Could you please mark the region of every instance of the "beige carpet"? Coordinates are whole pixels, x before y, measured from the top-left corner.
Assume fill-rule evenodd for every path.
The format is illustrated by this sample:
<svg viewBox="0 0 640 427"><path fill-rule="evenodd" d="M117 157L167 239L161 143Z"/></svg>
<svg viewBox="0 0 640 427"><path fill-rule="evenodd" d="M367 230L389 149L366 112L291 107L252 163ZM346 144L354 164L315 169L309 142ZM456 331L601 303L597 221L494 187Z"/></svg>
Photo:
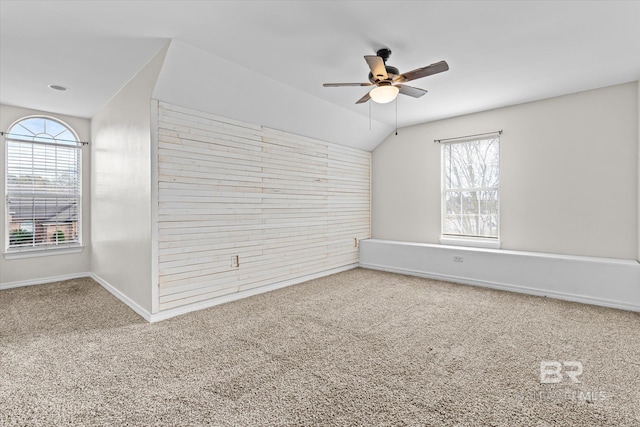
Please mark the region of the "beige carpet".
<svg viewBox="0 0 640 427"><path fill-rule="evenodd" d="M358 269L149 325L90 279L85 279L0 291L0 426L108 425L159 426L215 425L230 426L640 426L640 314L366 270ZM564 372L561 383L540 384L541 361L580 362L584 371L575 385Z"/></svg>

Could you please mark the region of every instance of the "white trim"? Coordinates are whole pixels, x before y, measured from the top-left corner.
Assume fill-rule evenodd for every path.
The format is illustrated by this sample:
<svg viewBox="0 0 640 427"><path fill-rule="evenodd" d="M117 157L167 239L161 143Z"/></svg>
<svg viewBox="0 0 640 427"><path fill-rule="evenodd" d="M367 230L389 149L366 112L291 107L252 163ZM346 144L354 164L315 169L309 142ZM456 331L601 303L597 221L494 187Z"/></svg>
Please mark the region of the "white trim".
<svg viewBox="0 0 640 427"><path fill-rule="evenodd" d="M91 278L126 305L146 320L151 322L151 313L150 313L99 276L90 272L82 272L73 274L56 276L11 282L0 284L0 290L36 285L40 285L74 279L85 278Z"/></svg>
<svg viewBox="0 0 640 427"><path fill-rule="evenodd" d="M203 301L158 312L150 315L149 321L153 323L191 312L238 300L244 298L264 293L278 289L302 283L307 281L357 268L359 265L356 263L341 267L297 278L264 286L243 291L208 300Z"/></svg>
<svg viewBox="0 0 640 427"><path fill-rule="evenodd" d="M521 251L501 249L466 247L462 247L425 243L375 239L367 239L361 241L363 242L388 244L392 245L411 246L427 248L457 250L473 252L477 252L501 254L527 256L543 258L547 258L576 261L604 262L608 263L624 265L633 265L640 264L640 261L613 258L558 254L538 252Z"/></svg>
<svg viewBox="0 0 640 427"><path fill-rule="evenodd" d="M349 265L281 282L231 294L220 297L162 311L155 313L150 313L99 276L93 273L87 273L84 275L90 277L121 301L146 320L151 323L169 319L176 316L226 303L293 285L356 268L360 265L355 263Z"/></svg>
<svg viewBox="0 0 640 427"><path fill-rule="evenodd" d="M451 236L442 236L440 239L440 243L443 245L460 246L482 248L496 249L500 249L501 243L499 239L489 238L460 237Z"/></svg>
<svg viewBox="0 0 640 427"><path fill-rule="evenodd" d="M595 298L583 295L570 294L566 293L547 290L542 290L530 287L513 285L482 280L476 280L450 275L446 275L409 269L397 268L373 264L359 263L361 268L383 271L444 281L461 284L484 287L494 289L545 297L549 297L557 299L625 310L640 312L640 305L630 304L599 298Z"/></svg>
<svg viewBox="0 0 640 427"><path fill-rule="evenodd" d="M518 251L462 247L369 239L360 242L360 263L361 267L441 280L554 298L640 312L640 263L635 260L630 260Z"/></svg>
<svg viewBox="0 0 640 427"><path fill-rule="evenodd" d="M49 247L42 249L32 248L14 251L10 250L4 253L4 258L7 260L22 259L27 258L47 256L53 256L64 255L83 252L84 246L78 244L77 246Z"/></svg>
<svg viewBox="0 0 640 427"><path fill-rule="evenodd" d="M10 289L15 288L29 286L46 284L56 282L87 277L90 277L90 273L86 272L80 272L82 273L77 273L65 275L47 277L43 278L24 280L4 283L0 284L0 290Z"/></svg>
<svg viewBox="0 0 640 427"><path fill-rule="evenodd" d="M232 294L171 309L152 314L109 283L96 274L88 272L21 281L11 282L0 285L0 290L27 286L44 284L66 280L89 277L95 281L135 312L146 320L151 323L160 321L191 312L252 296L323 277L357 268L359 265L356 263L309 275L302 276L298 278L272 284L239 292Z"/></svg>
<svg viewBox="0 0 640 427"><path fill-rule="evenodd" d="M159 194L158 190L159 182L158 178L159 174L158 169L158 141L159 101L155 99L151 99L150 108L150 121L151 125L150 138L150 157L151 209L151 291L152 313L157 313L159 310L159 230L158 226Z"/></svg>
<svg viewBox="0 0 640 427"><path fill-rule="evenodd" d="M99 276L93 273L90 273L87 275L98 283L109 292L117 298L122 302L128 306L135 312L149 322L151 321L151 313L150 313L123 293L110 284Z"/></svg>

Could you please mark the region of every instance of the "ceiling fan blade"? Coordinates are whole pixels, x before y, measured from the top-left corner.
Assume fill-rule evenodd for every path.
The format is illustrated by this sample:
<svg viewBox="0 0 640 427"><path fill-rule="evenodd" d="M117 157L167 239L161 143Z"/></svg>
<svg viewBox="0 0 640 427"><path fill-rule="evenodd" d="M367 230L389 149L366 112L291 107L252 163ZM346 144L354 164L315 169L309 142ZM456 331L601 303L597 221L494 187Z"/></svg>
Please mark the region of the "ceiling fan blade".
<svg viewBox="0 0 640 427"><path fill-rule="evenodd" d="M369 92L367 92L363 97L356 102L356 104L359 104L364 103L370 100L371 98L369 94Z"/></svg>
<svg viewBox="0 0 640 427"><path fill-rule="evenodd" d="M337 87L356 86L370 86L373 84L371 83L325 83L324 82L323 87Z"/></svg>
<svg viewBox="0 0 640 427"><path fill-rule="evenodd" d="M431 65L413 70L402 74L398 76L395 80L397 82L405 82L413 80L435 74L449 70L449 67L446 61L440 61Z"/></svg>
<svg viewBox="0 0 640 427"><path fill-rule="evenodd" d="M384 80L388 79L388 76L384 62L384 61L381 57L374 55L366 55L364 57L371 70L374 80Z"/></svg>
<svg viewBox="0 0 640 427"><path fill-rule="evenodd" d="M399 84L395 86L397 86L399 90L399 93L410 96L416 98L418 98L422 96L427 93L427 91L423 89L410 86L406 85Z"/></svg>

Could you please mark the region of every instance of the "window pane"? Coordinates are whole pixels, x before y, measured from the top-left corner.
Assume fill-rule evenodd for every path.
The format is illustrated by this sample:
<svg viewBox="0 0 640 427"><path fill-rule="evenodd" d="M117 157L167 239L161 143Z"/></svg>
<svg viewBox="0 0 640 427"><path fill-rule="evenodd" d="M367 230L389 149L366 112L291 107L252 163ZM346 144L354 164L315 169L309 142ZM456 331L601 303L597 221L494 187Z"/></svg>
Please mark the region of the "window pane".
<svg viewBox="0 0 640 427"><path fill-rule="evenodd" d="M461 226L459 219L459 215L446 215L445 217L443 234L456 235L465 235L464 231Z"/></svg>
<svg viewBox="0 0 640 427"><path fill-rule="evenodd" d="M58 137L58 135L68 130L67 129L66 127L60 123L50 120L46 120L44 125L45 127L43 133L46 133L54 137Z"/></svg>
<svg viewBox="0 0 640 427"><path fill-rule="evenodd" d="M496 139L489 140L473 141L455 144L450 144L444 147L445 152L444 156L445 184L445 188L480 188L492 186L497 186L499 182L499 146Z"/></svg>
<svg viewBox="0 0 640 427"><path fill-rule="evenodd" d="M40 133L44 132L44 118L27 118L29 119L22 120L15 128L17 129L12 128L9 133L21 134L27 136L36 135Z"/></svg>
<svg viewBox="0 0 640 427"><path fill-rule="evenodd" d="M7 149L7 192L26 191L54 191L58 193L65 192L77 193L79 186L78 175L79 153L77 147L61 147L49 145L40 145L27 142L21 142L9 141Z"/></svg>
<svg viewBox="0 0 640 427"><path fill-rule="evenodd" d="M445 196L445 210L446 214L457 214L461 212L461 193L457 192L447 192Z"/></svg>
<svg viewBox="0 0 640 427"><path fill-rule="evenodd" d="M8 203L9 217L9 230L10 246L33 246L54 245L78 242L78 199L58 198L10 198Z"/></svg>
<svg viewBox="0 0 640 427"><path fill-rule="evenodd" d="M447 234L482 237L498 237L499 177L499 139L488 139L443 145L443 187L445 191L443 201L443 234Z"/></svg>
<svg viewBox="0 0 640 427"><path fill-rule="evenodd" d="M13 126L8 132L10 138L14 140L36 141L43 142L52 142L64 145L72 145L76 143L77 139L71 130L62 123L56 121L51 119L39 117L35 117L22 120Z"/></svg>
<svg viewBox="0 0 640 427"><path fill-rule="evenodd" d="M6 144L7 174L6 179L6 203L8 215L9 248L56 247L65 244L79 243L80 170L80 147L74 143L64 142L60 146L54 138L58 136L75 141L72 131L62 124L50 119L42 118L28 118L14 125L9 131L9 138ZM15 137L16 134L26 135L30 133L31 137Z"/></svg>

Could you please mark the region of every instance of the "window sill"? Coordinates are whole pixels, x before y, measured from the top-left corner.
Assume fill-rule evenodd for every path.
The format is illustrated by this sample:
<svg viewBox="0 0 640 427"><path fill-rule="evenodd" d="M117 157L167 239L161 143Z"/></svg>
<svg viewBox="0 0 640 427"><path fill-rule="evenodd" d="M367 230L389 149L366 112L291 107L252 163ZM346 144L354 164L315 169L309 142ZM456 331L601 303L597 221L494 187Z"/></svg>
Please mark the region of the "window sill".
<svg viewBox="0 0 640 427"><path fill-rule="evenodd" d="M45 256L53 256L79 253L83 252L84 248L81 244L76 246L70 246L62 248L29 249L15 250L8 249L4 254L4 258L7 260L21 259Z"/></svg>
<svg viewBox="0 0 640 427"><path fill-rule="evenodd" d="M457 246L474 247L478 248L499 249L501 248L501 244L500 240L496 239L466 237L445 236L440 237L440 244L444 245Z"/></svg>

